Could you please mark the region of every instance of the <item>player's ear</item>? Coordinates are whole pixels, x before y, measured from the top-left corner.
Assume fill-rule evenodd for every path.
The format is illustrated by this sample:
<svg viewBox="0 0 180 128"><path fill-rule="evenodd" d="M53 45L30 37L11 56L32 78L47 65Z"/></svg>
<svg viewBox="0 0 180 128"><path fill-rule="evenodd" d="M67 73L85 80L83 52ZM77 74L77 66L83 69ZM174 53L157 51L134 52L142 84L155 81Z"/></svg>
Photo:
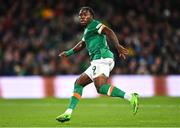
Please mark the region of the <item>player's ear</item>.
<svg viewBox="0 0 180 128"><path fill-rule="evenodd" d="M91 13L91 18L94 19L94 17Z"/></svg>

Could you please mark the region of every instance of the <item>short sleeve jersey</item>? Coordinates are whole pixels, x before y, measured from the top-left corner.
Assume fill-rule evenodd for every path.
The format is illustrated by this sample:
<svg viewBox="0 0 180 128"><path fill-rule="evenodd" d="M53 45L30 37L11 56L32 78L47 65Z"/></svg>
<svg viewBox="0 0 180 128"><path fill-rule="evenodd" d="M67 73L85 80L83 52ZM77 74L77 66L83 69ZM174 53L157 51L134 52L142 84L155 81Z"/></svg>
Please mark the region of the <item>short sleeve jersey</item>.
<svg viewBox="0 0 180 128"><path fill-rule="evenodd" d="M88 50L90 58L92 59L90 60L96 60L102 58L114 58L113 54L109 49L109 47L107 43L106 36L107 35L101 34L102 28L102 26L103 24L96 20L92 20L85 29L84 32L83 36L82 41L85 41L87 50Z"/></svg>

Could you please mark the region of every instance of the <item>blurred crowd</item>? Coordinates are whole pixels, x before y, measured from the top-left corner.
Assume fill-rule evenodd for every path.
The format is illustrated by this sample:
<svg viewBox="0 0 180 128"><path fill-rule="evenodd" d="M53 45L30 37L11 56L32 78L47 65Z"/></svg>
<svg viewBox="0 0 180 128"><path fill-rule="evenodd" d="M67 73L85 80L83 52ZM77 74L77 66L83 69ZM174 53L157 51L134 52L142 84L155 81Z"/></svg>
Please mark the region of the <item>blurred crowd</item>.
<svg viewBox="0 0 180 128"><path fill-rule="evenodd" d="M68 58L59 59L58 54L63 51L71 48L82 38L83 30L84 28L79 24L78 17L79 8L83 6L88 6L92 7L95 13L95 17L114 30L121 44L129 49L129 55L126 60L120 59L114 46L109 42L111 51L115 52L115 59L116 65L111 74L148 74L157 75L180 74L180 16L179 12L180 2L179 0L101 0L93 0L91 1L85 0L18 0L0 0L0 76L29 75L46 75L79 74L86 70L89 65L90 60L87 51L84 50L79 53Z"/></svg>

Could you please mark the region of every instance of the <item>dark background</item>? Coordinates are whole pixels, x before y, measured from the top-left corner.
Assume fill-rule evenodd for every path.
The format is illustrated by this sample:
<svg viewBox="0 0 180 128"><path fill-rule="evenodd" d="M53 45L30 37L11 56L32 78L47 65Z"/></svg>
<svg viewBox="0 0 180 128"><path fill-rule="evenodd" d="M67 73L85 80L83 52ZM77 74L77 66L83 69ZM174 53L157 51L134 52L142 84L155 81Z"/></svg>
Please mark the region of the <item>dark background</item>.
<svg viewBox="0 0 180 128"><path fill-rule="evenodd" d="M157 75L180 74L180 21L179 14L180 0L90 0L15 0L0 0L0 76L39 75L48 76L66 74L81 74L89 65L89 57L86 50L85 50L67 59L61 59L57 56L61 51L69 49L75 45L82 37L83 30L78 21L78 15L79 9L83 6L88 6L92 7L95 13L95 17L108 26L113 29L118 37L121 44L129 49L130 54L125 61L118 58L117 53L113 45L110 45L111 50L115 53L116 65L111 74L146 74Z"/></svg>

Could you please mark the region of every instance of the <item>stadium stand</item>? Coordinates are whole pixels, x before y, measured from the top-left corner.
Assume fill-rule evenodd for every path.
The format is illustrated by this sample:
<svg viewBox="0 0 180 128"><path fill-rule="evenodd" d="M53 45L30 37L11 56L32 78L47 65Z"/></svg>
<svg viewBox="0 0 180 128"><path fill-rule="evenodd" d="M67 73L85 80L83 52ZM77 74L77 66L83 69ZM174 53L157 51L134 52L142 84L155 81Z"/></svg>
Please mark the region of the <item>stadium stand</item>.
<svg viewBox="0 0 180 128"><path fill-rule="evenodd" d="M69 49L77 43L82 37L83 29L78 22L78 12L80 7L85 6L91 6L95 11L97 19L99 19L105 24L112 28L116 33L121 43L129 49L129 56L126 61L121 60L117 57L117 53L114 47L110 45L111 50L115 53L116 62L116 66L111 74L150 74L155 75L180 74L180 22L179 9L180 1L176 0L126 0L115 0L111 1L105 0L102 2L99 0L89 2L88 0L74 0L70 1L62 0L28 0L30 1L20 0L16 1L10 0L0 0L0 71L0 76L19 76L40 75L49 76L63 74L78 74L83 72L89 65L89 58L86 49L73 57L61 59L57 56L61 51Z"/></svg>

